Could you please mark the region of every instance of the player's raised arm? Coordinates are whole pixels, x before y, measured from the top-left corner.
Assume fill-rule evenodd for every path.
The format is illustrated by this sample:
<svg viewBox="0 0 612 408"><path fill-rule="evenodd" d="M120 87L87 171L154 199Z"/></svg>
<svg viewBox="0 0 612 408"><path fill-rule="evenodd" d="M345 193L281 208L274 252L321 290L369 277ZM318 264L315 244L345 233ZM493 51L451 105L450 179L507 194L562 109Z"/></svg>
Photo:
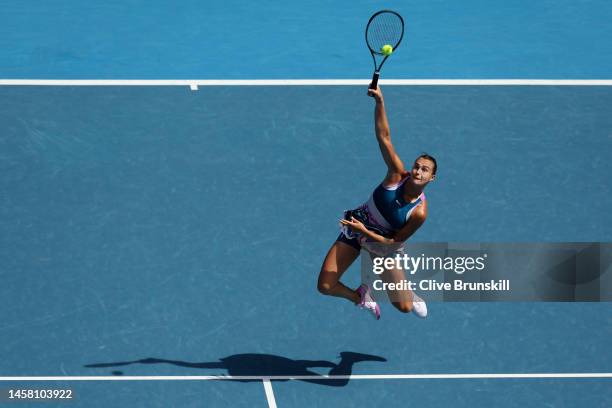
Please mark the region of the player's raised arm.
<svg viewBox="0 0 612 408"><path fill-rule="evenodd" d="M389 124L387 119L382 91L378 88L368 90L368 95L374 97L376 102L374 116L376 137L384 160L387 166L388 171L383 184L388 185L396 184L403 178L406 173L403 163L397 154L391 140Z"/></svg>

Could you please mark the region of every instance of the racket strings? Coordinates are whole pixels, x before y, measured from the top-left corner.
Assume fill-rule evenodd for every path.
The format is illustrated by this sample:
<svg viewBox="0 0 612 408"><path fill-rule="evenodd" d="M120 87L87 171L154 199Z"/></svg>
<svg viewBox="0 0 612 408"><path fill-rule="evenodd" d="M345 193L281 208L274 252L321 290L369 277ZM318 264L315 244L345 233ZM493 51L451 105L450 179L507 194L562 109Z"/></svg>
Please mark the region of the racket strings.
<svg viewBox="0 0 612 408"><path fill-rule="evenodd" d="M401 40L403 33L403 23L399 16L393 13L380 13L370 23L367 30L367 36L366 36L368 45L373 52L381 54L381 49L384 45L388 44L395 48Z"/></svg>

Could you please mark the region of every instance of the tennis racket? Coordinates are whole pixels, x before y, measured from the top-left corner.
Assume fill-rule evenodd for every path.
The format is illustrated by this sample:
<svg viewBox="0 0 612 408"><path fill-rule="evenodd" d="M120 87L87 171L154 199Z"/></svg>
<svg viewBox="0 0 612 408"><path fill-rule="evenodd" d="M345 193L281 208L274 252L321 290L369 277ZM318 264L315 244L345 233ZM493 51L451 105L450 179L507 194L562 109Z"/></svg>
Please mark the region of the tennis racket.
<svg viewBox="0 0 612 408"><path fill-rule="evenodd" d="M402 17L396 12L389 10L383 10L375 13L369 20L365 30L366 43L371 53L374 63L374 73L368 89L376 89L380 71L384 63L390 55L384 55L382 51L383 46L387 45L391 45L394 52L401 42L404 32L404 22Z"/></svg>

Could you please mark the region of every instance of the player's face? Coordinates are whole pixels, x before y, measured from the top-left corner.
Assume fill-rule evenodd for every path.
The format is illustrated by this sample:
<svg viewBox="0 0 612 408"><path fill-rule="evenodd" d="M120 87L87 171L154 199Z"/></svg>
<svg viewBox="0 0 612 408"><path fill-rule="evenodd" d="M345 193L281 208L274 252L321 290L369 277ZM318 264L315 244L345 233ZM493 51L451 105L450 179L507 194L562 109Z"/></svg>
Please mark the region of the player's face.
<svg viewBox="0 0 612 408"><path fill-rule="evenodd" d="M415 185L423 186L430 182L435 177L433 173L434 164L431 160L424 158L418 158L414 163L411 172L411 179Z"/></svg>

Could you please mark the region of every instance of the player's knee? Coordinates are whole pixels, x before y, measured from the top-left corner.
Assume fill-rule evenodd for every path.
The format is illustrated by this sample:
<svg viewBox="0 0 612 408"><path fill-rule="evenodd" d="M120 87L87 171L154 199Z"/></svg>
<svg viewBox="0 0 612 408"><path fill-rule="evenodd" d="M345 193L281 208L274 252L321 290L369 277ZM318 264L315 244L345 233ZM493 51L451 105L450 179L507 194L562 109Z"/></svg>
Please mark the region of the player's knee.
<svg viewBox="0 0 612 408"><path fill-rule="evenodd" d="M403 301L401 302L393 302L393 304L400 312L404 313L408 313L412 312L413 306L412 302Z"/></svg>
<svg viewBox="0 0 612 408"><path fill-rule="evenodd" d="M322 294L326 295L330 294L337 283L337 281L325 279L319 279L317 286L318 291ZM329 272L322 271L321 275L331 274Z"/></svg>
<svg viewBox="0 0 612 408"><path fill-rule="evenodd" d="M322 294L325 295L329 295L331 292L334 285L330 283L324 282L319 282L317 286L318 291Z"/></svg>

